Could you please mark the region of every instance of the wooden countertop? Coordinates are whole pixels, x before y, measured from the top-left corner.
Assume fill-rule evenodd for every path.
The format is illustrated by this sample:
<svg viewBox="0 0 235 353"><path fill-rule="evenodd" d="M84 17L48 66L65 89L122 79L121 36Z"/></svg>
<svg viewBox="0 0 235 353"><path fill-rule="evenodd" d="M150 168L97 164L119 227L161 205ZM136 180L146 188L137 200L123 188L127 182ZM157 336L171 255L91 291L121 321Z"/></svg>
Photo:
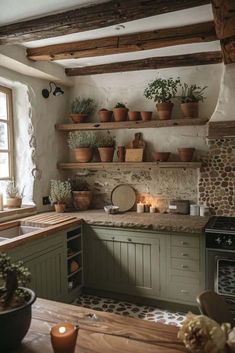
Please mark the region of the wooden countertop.
<svg viewBox="0 0 235 353"><path fill-rule="evenodd" d="M152 353L183 353L187 352L184 346L177 338L178 328L173 326L155 323L143 320L125 317L110 313L102 312L71 305L46 300L38 299L33 306L31 327L22 344L14 353L53 353L50 340L50 328L54 325L60 322L68 321L75 324L79 324L80 327L76 344L75 353L117 353L121 352L128 353L141 353L145 352Z"/></svg>

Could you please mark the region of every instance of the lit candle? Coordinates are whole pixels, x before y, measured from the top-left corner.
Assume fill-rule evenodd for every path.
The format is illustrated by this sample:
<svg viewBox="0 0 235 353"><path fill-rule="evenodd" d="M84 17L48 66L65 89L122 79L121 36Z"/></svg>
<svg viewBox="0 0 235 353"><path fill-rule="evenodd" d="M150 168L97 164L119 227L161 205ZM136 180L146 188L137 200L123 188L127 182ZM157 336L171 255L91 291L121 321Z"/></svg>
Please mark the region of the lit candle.
<svg viewBox="0 0 235 353"><path fill-rule="evenodd" d="M141 203L137 203L137 213L143 213L144 211L144 204Z"/></svg>
<svg viewBox="0 0 235 353"><path fill-rule="evenodd" d="M3 211L3 195L4 194L0 193L0 211Z"/></svg>
<svg viewBox="0 0 235 353"><path fill-rule="evenodd" d="M155 213L156 212L156 208L154 206L150 206L150 213Z"/></svg>
<svg viewBox="0 0 235 353"><path fill-rule="evenodd" d="M150 204L145 204L144 207L144 212L150 212Z"/></svg>
<svg viewBox="0 0 235 353"><path fill-rule="evenodd" d="M55 353L74 353L78 332L78 326L74 326L73 324L66 322L62 323L60 323L52 327L51 332L51 341L53 349Z"/></svg>

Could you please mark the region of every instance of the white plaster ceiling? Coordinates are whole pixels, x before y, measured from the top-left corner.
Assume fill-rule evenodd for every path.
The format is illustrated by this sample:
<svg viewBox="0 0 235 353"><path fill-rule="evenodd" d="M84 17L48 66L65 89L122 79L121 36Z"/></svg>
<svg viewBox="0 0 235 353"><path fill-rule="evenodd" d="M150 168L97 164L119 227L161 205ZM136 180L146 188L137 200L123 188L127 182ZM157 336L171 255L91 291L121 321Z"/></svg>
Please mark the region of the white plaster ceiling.
<svg viewBox="0 0 235 353"><path fill-rule="evenodd" d="M51 38L23 43L21 45L31 48L62 43L67 43L76 41L100 38L109 36L122 35L138 32L141 32L165 28L181 26L213 20L212 8L210 4L180 11L163 14L125 23L122 23L125 28L119 30L115 29L115 26L77 33ZM39 17L46 14L69 10L69 9L96 3L101 3L106 1L104 0L67 0L66 3L62 0L41 0L37 2L30 0L0 0L0 8L5 10L0 13L0 26L6 24L34 17ZM103 64L122 61L143 59L148 57L187 54L198 52L215 51L220 50L219 41L182 45L171 47L136 52L119 54L77 59L58 60L54 62L65 67L69 68Z"/></svg>

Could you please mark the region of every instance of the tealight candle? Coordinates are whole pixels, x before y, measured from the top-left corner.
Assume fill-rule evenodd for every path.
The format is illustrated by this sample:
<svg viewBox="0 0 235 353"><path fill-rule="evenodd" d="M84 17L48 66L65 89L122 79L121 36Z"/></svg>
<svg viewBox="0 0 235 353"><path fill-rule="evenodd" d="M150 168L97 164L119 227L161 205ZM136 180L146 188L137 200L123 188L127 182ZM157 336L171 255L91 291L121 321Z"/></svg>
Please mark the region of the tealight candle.
<svg viewBox="0 0 235 353"><path fill-rule="evenodd" d="M0 193L0 211L3 211L3 195L4 194Z"/></svg>
<svg viewBox="0 0 235 353"><path fill-rule="evenodd" d="M74 326L73 324L66 322L62 323L60 323L52 327L50 334L51 334L51 341L53 349L55 353L74 353L78 332L78 326Z"/></svg>
<svg viewBox="0 0 235 353"><path fill-rule="evenodd" d="M155 213L156 212L156 208L154 206L150 206L150 213Z"/></svg>
<svg viewBox="0 0 235 353"><path fill-rule="evenodd" d="M144 204L141 203L137 203L137 213L143 213L144 211Z"/></svg>

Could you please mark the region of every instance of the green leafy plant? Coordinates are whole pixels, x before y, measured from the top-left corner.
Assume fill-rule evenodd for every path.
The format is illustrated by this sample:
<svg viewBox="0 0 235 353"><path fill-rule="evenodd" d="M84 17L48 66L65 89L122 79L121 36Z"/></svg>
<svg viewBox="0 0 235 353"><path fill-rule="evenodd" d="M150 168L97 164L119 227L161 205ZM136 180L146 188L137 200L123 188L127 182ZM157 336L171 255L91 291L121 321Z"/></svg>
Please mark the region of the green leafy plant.
<svg viewBox="0 0 235 353"><path fill-rule="evenodd" d="M79 177L75 177L69 180L70 182L72 191L89 191L89 186L87 182L83 179L80 179Z"/></svg>
<svg viewBox="0 0 235 353"><path fill-rule="evenodd" d="M113 136L111 136L109 132L105 134L101 134L97 136L97 142L96 140L97 147L115 147L115 140Z"/></svg>
<svg viewBox="0 0 235 353"><path fill-rule="evenodd" d="M23 192L24 191L20 192L18 187L17 186L14 179L10 181L9 181L6 188L6 193L8 198L22 198L23 196Z"/></svg>
<svg viewBox="0 0 235 353"><path fill-rule="evenodd" d="M69 181L53 180L51 180L50 193L50 199L52 203L63 204L70 199L71 195L71 186Z"/></svg>
<svg viewBox="0 0 235 353"><path fill-rule="evenodd" d="M144 96L148 99L155 100L153 101L159 103L170 102L172 98L175 98L177 91L178 86L180 82L179 78L175 79L171 78L167 79L157 78L156 79L148 84L144 91Z"/></svg>
<svg viewBox="0 0 235 353"><path fill-rule="evenodd" d="M18 307L22 305L30 299L30 294L21 287L26 287L30 280L31 275L27 268L23 266L22 260L16 263L11 263L10 257L3 253L0 253L0 278L2 282L3 280L3 285L0 289L0 311L4 311L13 308Z"/></svg>
<svg viewBox="0 0 235 353"><path fill-rule="evenodd" d="M76 98L72 101L71 106L71 113L74 114L80 113L81 114L90 115L95 111L96 107L96 105L93 99L89 98Z"/></svg>
<svg viewBox="0 0 235 353"><path fill-rule="evenodd" d="M114 108L126 108L127 109L126 105L122 103L118 102L115 106Z"/></svg>
<svg viewBox="0 0 235 353"><path fill-rule="evenodd" d="M180 98L182 104L183 103L187 103L203 101L205 99L204 92L208 86L201 87L196 85L197 84L189 85L185 83L181 85L182 90Z"/></svg>
<svg viewBox="0 0 235 353"><path fill-rule="evenodd" d="M91 132L75 131L69 133L67 142L70 149L87 148L92 148L96 147L96 138L95 134Z"/></svg>

